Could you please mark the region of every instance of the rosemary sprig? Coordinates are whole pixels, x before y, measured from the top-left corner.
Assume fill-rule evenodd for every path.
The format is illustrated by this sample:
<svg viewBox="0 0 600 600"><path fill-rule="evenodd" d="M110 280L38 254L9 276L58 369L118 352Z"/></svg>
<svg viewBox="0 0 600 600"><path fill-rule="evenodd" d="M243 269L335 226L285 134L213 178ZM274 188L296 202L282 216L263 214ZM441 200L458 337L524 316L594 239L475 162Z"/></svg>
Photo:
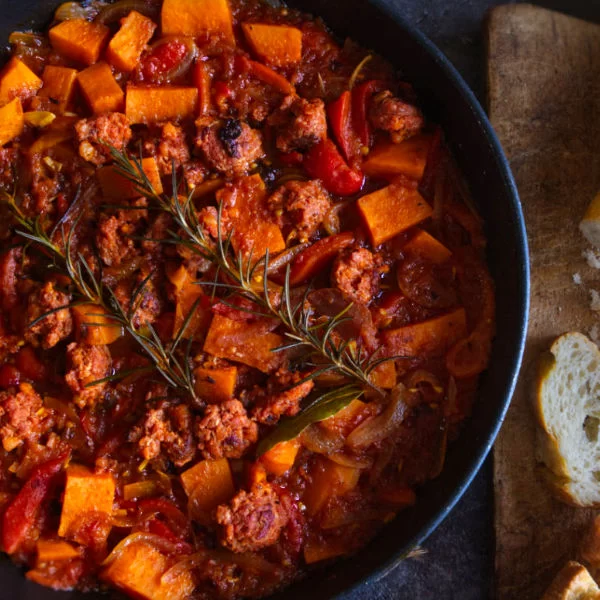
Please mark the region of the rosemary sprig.
<svg viewBox="0 0 600 600"><path fill-rule="evenodd" d="M219 288L251 301L258 309L255 315L273 317L280 321L289 342L274 351L293 349L302 350L305 358L314 358L314 371L306 378L314 378L327 372L334 372L351 382L357 398L367 387L379 393L384 393L370 381L371 371L389 358L379 359L367 356L355 340L343 340L334 334L340 325L348 320L347 313L352 308L351 304L335 316L316 319L314 313L307 300L308 289L299 303L292 300L289 265L286 271L285 281L282 287L273 285L269 278L269 253L259 260L253 262L252 253L247 257L233 251L231 242L233 231L224 237L223 232L221 206L218 210L216 243L208 237L197 218L191 193L183 200L178 196L179 185L174 164L172 171L172 196L158 194L143 170L141 160L109 146L116 171L136 186L137 191L152 201L171 216L184 235L172 232L169 242L183 245L212 262L225 284L216 280L197 283L214 289ZM272 299L273 291L281 298L277 306Z"/></svg>
<svg viewBox="0 0 600 600"><path fill-rule="evenodd" d="M189 365L188 354L184 354L182 358L176 352L179 343L191 319L192 313L186 319L176 337L176 343L165 347L152 325L148 323L143 328L135 327L134 318L152 273L146 277L132 294L129 309L125 310L110 287L104 285L101 278L97 276L85 257L80 253L75 253L73 249L73 235L83 213L81 211L74 219L66 232L66 219L62 219L48 235L39 218L31 219L24 214L18 205L14 196L5 193L4 197L20 228L14 232L21 237L45 250L53 259L55 264L69 277L75 289L77 300L68 306L55 309L39 317L34 323L46 317L53 312L79 304L90 302L103 308L107 312L101 316L112 321L105 326L122 326L152 361L157 370L171 386L187 392L194 402L198 402ZM52 239L59 234L61 243L56 243ZM93 383L98 384L105 380L101 380Z"/></svg>

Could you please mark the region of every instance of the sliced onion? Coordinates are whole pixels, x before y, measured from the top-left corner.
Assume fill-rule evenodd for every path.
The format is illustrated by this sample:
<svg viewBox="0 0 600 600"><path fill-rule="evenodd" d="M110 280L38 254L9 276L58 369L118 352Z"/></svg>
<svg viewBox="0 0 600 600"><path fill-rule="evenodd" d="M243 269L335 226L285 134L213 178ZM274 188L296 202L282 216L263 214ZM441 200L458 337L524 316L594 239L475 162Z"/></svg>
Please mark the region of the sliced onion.
<svg viewBox="0 0 600 600"><path fill-rule="evenodd" d="M131 12L135 11L151 18L156 18L158 15L158 6L154 3L150 3L144 0L121 0L107 6L98 12L95 21L105 24L113 23L126 16ZM69 4L78 4L76 3L66 3Z"/></svg>
<svg viewBox="0 0 600 600"><path fill-rule="evenodd" d="M273 272L277 271L288 264L301 252L312 245L308 242L301 244L299 244L283 251L273 258L269 258L269 265L267 270L268 274L272 274Z"/></svg>
<svg viewBox="0 0 600 600"><path fill-rule="evenodd" d="M28 32L12 32L9 37L9 42L11 45L22 46L29 48L36 49L42 48L47 45L46 39L40 35Z"/></svg>
<svg viewBox="0 0 600 600"><path fill-rule="evenodd" d="M80 19L91 20L95 18L98 13L98 9L93 7L93 5L85 6L80 2L65 2L59 6L55 12L54 19L57 21L64 21L76 19Z"/></svg>
<svg viewBox="0 0 600 600"><path fill-rule="evenodd" d="M313 424L304 430L301 435L300 440L301 444L310 451L320 454L327 455L337 452L344 446L344 439L341 433L326 431L317 424Z"/></svg>
<svg viewBox="0 0 600 600"><path fill-rule="evenodd" d="M186 573L195 568L199 567L210 559L208 552L209 551L203 550L187 556L177 562L162 575L160 584L167 585L174 583L182 574Z"/></svg>
<svg viewBox="0 0 600 600"><path fill-rule="evenodd" d="M336 452L327 456L332 461L343 466L358 469L370 469L373 465L373 459L369 456L354 456L341 452Z"/></svg>
<svg viewBox="0 0 600 600"><path fill-rule="evenodd" d="M177 545L158 535L144 532L136 532L131 534L119 542L113 549L107 557L102 563L102 566L107 566L111 564L116 560L122 556L127 547L134 543L141 542L151 545L160 551L169 554L178 554L178 549Z"/></svg>
<svg viewBox="0 0 600 600"><path fill-rule="evenodd" d="M347 445L353 449L365 448L375 443L383 440L393 434L402 423L407 413L407 402L406 404L407 391L404 385L400 384L391 391L389 403L383 413L365 421L353 430L347 439Z"/></svg>

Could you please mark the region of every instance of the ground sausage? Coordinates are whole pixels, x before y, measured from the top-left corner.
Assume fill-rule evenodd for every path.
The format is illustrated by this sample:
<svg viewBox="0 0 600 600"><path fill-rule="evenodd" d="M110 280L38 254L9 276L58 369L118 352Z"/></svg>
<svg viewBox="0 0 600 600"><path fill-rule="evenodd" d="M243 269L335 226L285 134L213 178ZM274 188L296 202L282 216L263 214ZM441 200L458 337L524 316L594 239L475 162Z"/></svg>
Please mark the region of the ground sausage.
<svg viewBox="0 0 600 600"><path fill-rule="evenodd" d="M67 348L67 372L65 376L65 381L74 394L74 401L81 408L92 405L102 398L107 386L106 382L87 387L91 383L105 378L111 374L112 361L108 345L92 345L72 343Z"/></svg>
<svg viewBox="0 0 600 600"><path fill-rule="evenodd" d="M111 161L110 149L104 144L109 144L118 150L123 151L131 139L132 133L127 117L120 113L107 113L99 116L78 121L75 126L76 133L79 144L79 153L82 158L96 165L101 165Z"/></svg>
<svg viewBox="0 0 600 600"><path fill-rule="evenodd" d="M178 170L182 165L190 160L189 148L182 128L169 122L162 125L160 136L155 140L145 142L144 147L145 153L150 155L155 156L161 176L172 174L173 163Z"/></svg>
<svg viewBox="0 0 600 600"><path fill-rule="evenodd" d="M198 420L196 428L198 443L198 448L206 459L233 458L240 458L251 445L255 443L258 437L258 427L256 423L248 418L245 408L239 400L231 400L217 405L211 405L207 407L203 418Z"/></svg>
<svg viewBox="0 0 600 600"><path fill-rule="evenodd" d="M262 424L273 425L283 416L295 416L300 410L300 403L314 389L314 382L310 380L299 383L305 377L299 372L280 371L270 380L265 392L259 395L252 412L253 417Z"/></svg>
<svg viewBox="0 0 600 600"><path fill-rule="evenodd" d="M29 384L21 384L18 392L0 392L0 437L4 450L8 452L22 445L24 441L35 442L53 426L53 416L52 411L43 407L42 399Z"/></svg>
<svg viewBox="0 0 600 600"><path fill-rule="evenodd" d="M57 310L62 307L68 307L71 301L71 295L60 291L56 288L54 282L49 281L29 296L27 310L27 323L32 323L47 313L48 315L26 329L24 338L33 345L40 345L45 349L50 349L70 335L73 328L72 314L69 308Z"/></svg>
<svg viewBox="0 0 600 600"><path fill-rule="evenodd" d="M196 140L196 146L200 149L211 168L224 174L229 177L245 174L250 168L253 163L264 155L262 144L262 137L259 131L251 128L246 124L234 119L228 119L221 123L208 124L203 120L197 121L198 134Z"/></svg>
<svg viewBox="0 0 600 600"><path fill-rule="evenodd" d="M18 152L16 148L0 148L0 190L11 193L14 186L14 175L17 168Z"/></svg>
<svg viewBox="0 0 600 600"><path fill-rule="evenodd" d="M238 553L258 551L276 543L289 519L289 512L272 486L267 483L262 483L255 486L251 492L241 491L233 498L229 505L222 505L217 508L216 517L219 527L219 538L222 545L232 551Z"/></svg>
<svg viewBox="0 0 600 600"><path fill-rule="evenodd" d="M413 105L405 102L396 97L388 89L374 96L369 111L369 119L374 128L389 132L394 143L399 143L419 132L423 126L424 120L421 111Z"/></svg>
<svg viewBox="0 0 600 600"><path fill-rule="evenodd" d="M276 141L277 149L287 153L297 150L303 151L308 149L327 137L327 117L325 113L325 105L321 99L307 100L298 96L286 96L278 110L269 117L269 124L273 126L277 132Z"/></svg>
<svg viewBox="0 0 600 600"><path fill-rule="evenodd" d="M378 295L380 288L380 276L382 269L380 258L365 248L359 248L345 252L335 260L332 272L333 283L350 301L363 305L367 305Z"/></svg>
<svg viewBox="0 0 600 600"><path fill-rule="evenodd" d="M163 309L163 302L156 285L151 279L146 279L148 273L141 270L133 280L123 280L118 283L113 290L115 298L119 303L122 309L126 312L130 311L132 294L137 291L136 302L136 306L132 321L135 328L137 329L150 323L154 323L161 313Z"/></svg>
<svg viewBox="0 0 600 600"><path fill-rule="evenodd" d="M0 306L3 312L7 312L14 308L18 302L18 292L17 287L19 274L21 270L22 247L15 247L3 253L0 257Z"/></svg>
<svg viewBox="0 0 600 600"><path fill-rule="evenodd" d="M269 207L277 219L280 227L286 239L297 239L301 242L306 242L313 236L331 207L331 203L329 195L318 180L310 181L290 181L281 186L272 194L268 200Z"/></svg>
<svg viewBox="0 0 600 600"><path fill-rule="evenodd" d="M191 461L195 454L192 417L189 408L184 405L172 406L167 402L163 402L156 408L150 409L147 413L142 426L141 437L138 442L141 456L146 460L151 460L158 457L162 450L176 466L180 467Z"/></svg>

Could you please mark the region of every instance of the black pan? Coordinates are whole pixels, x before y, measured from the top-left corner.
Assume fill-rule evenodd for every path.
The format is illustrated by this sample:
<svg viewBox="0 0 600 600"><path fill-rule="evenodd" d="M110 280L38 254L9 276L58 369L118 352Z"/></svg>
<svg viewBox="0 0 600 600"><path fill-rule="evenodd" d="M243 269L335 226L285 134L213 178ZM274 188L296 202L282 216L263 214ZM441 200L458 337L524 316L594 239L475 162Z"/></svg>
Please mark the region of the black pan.
<svg viewBox="0 0 600 600"><path fill-rule="evenodd" d="M494 343L490 369L482 376L479 398L459 440L450 447L443 474L420 490L416 506L403 512L362 552L315 574L277 596L278 598L319 600L333 597L364 582L374 583L397 564L410 549L424 540L448 514L472 480L490 449L508 408L521 362L528 315L529 289L528 249L523 217L515 184L506 159L483 110L461 77L439 50L420 33L403 20L399 9L384 4L383 0L293 0L292 5L322 17L339 36L349 36L391 60L414 85L429 117L441 124L462 170L466 176L486 225L489 265L497 286L497 335ZM60 0L1 0L0 40L6 40L13 29L44 29ZM0 600L89 600L106 596L54 592L26 581L21 572L4 557L0 561Z"/></svg>

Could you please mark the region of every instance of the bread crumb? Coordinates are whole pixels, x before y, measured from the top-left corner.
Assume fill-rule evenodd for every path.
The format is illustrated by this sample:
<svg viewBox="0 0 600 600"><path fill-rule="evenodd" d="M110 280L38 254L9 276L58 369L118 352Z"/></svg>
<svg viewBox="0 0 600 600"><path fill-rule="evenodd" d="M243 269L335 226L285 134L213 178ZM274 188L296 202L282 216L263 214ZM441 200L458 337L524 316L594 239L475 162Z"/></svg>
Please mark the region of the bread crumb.
<svg viewBox="0 0 600 600"><path fill-rule="evenodd" d="M596 311L600 311L600 294L599 292L593 289L589 289L591 300L590 306L591 310Z"/></svg>
<svg viewBox="0 0 600 600"><path fill-rule="evenodd" d="M600 269L600 252L591 248L582 252L582 256L585 258L589 266L595 269Z"/></svg>
<svg viewBox="0 0 600 600"><path fill-rule="evenodd" d="M595 324L590 328L588 336L591 340L598 345L600 345L600 330L599 325Z"/></svg>
<svg viewBox="0 0 600 600"><path fill-rule="evenodd" d="M581 273L574 273L572 277L573 281L576 285L581 285L582 283L582 278L580 274Z"/></svg>

